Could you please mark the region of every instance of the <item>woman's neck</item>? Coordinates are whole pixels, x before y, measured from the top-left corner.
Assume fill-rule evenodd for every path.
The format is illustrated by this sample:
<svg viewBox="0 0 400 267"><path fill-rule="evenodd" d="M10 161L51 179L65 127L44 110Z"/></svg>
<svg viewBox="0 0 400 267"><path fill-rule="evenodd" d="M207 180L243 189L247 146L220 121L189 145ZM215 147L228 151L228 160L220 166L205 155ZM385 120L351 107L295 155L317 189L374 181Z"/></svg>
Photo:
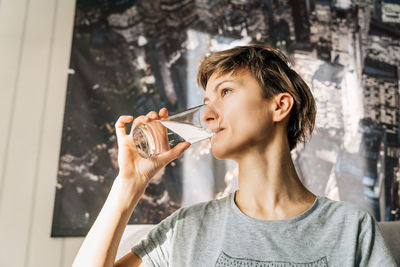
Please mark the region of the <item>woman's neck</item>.
<svg viewBox="0 0 400 267"><path fill-rule="evenodd" d="M315 200L315 195L305 188L298 176L293 163L288 146L283 145L267 149L268 153L260 153L259 151L249 154L238 161L239 167L239 189L236 194L235 199L237 206L245 213L251 217L262 219L269 219L269 220L290 218L302 213L310 207Z"/></svg>

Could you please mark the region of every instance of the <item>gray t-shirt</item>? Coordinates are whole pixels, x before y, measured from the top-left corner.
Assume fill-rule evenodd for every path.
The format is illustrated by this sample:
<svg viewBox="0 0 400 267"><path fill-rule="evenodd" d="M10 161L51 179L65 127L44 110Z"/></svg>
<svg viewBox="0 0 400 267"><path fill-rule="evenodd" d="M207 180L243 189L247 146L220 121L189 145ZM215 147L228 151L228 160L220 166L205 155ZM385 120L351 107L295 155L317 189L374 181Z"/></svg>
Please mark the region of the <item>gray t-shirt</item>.
<svg viewBox="0 0 400 267"><path fill-rule="evenodd" d="M186 266L269 266L282 267L291 266L299 267L306 266L310 267L319 266L373 266L386 267L397 266L373 217L361 208L348 203L333 201L319 195L313 204L307 211L293 218L282 220L258 220L245 215L237 206L234 200L234 192L227 197L219 200L214 200L179 209L156 226L143 241L133 247L132 251L136 253L148 267L157 266L171 266L175 267Z"/></svg>

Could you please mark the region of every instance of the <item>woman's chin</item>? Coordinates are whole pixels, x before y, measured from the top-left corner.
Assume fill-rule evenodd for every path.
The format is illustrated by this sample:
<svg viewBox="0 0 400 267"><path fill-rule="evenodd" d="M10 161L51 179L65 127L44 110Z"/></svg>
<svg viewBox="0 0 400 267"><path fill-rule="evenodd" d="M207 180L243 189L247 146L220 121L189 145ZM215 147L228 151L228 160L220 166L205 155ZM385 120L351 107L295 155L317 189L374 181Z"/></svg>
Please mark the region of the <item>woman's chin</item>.
<svg viewBox="0 0 400 267"><path fill-rule="evenodd" d="M211 145L211 150L214 157L220 160L229 159L229 154L226 146L220 145L222 144L217 144L212 142Z"/></svg>
<svg viewBox="0 0 400 267"><path fill-rule="evenodd" d="M245 151L247 146L248 146L248 142L246 142L242 140L227 140L227 138L217 138L211 140L211 151L215 158L222 160L234 160L239 157L243 156L243 151Z"/></svg>

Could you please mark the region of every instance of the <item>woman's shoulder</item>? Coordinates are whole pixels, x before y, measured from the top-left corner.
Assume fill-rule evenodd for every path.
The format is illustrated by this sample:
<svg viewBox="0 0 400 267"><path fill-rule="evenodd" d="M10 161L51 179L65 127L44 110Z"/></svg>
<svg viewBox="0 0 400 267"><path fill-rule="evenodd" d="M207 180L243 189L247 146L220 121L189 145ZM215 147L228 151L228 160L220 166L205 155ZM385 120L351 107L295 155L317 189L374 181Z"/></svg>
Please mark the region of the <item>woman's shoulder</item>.
<svg viewBox="0 0 400 267"><path fill-rule="evenodd" d="M229 202L230 195L228 195L222 198L208 200L193 204L182 208L183 212L193 213L202 212L215 212L225 208Z"/></svg>
<svg viewBox="0 0 400 267"><path fill-rule="evenodd" d="M230 195L229 195L222 198L205 201L182 207L175 212L174 211L174 216L178 219L203 218L201 219L210 218L215 218L214 214L221 214L225 209L226 211L229 204Z"/></svg>
<svg viewBox="0 0 400 267"><path fill-rule="evenodd" d="M369 211L359 205L344 201L330 199L324 196L319 196L320 208L320 213L324 215L324 217L331 218L344 218L347 220L351 220L351 219L359 221L361 220L370 219L372 216Z"/></svg>

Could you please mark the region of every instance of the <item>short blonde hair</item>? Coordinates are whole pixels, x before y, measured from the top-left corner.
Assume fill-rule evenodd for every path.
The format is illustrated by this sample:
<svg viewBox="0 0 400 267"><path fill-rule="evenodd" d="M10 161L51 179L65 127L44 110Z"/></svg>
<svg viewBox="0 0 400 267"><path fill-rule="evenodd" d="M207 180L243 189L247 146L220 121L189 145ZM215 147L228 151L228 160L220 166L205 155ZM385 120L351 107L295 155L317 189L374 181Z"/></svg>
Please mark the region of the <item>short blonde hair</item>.
<svg viewBox="0 0 400 267"><path fill-rule="evenodd" d="M302 78L290 67L288 59L283 53L276 49L269 47L258 45L249 45L247 46L240 46L230 49L213 53L208 56L201 62L198 73L197 81L200 86L205 89L208 81L213 73L217 73L221 75L229 73L235 75L240 73L240 71L247 70L258 82L262 90L262 94L266 98L285 92L289 93L294 99L294 106L292 109L287 127L287 134L290 150L294 149L300 141L305 143L307 138L311 136L313 130L315 125L316 111L316 106L314 98L308 86Z"/></svg>

